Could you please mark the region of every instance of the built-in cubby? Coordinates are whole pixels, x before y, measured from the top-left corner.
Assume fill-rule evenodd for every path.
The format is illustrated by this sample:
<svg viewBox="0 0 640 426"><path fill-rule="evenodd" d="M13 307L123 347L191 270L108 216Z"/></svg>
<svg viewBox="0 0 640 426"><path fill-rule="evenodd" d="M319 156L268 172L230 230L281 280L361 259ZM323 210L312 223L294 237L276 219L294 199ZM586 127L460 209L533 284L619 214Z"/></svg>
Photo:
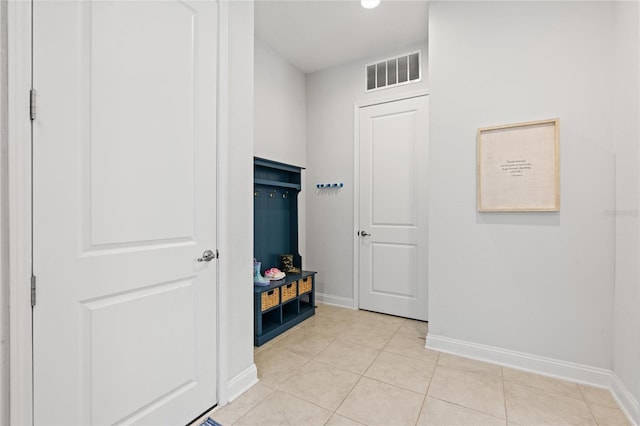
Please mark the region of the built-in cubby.
<svg viewBox="0 0 640 426"><path fill-rule="evenodd" d="M283 332L315 314L315 272L303 270L301 274L289 274L282 280L274 281L268 286L254 286L254 346L260 346ZM283 300L283 292L282 288L292 284L295 290L294 297ZM308 282L312 289L305 293L300 293L300 282Z"/></svg>
<svg viewBox="0 0 640 426"><path fill-rule="evenodd" d="M301 189L301 174L302 168L256 157L254 161L254 256L261 265L261 273L272 267L280 267L280 254L293 254L293 266L301 269L302 261L298 248L298 195ZM267 286L254 286L254 345L259 346L313 315L315 311L315 271L302 271L298 274L288 274L284 279L272 282Z"/></svg>

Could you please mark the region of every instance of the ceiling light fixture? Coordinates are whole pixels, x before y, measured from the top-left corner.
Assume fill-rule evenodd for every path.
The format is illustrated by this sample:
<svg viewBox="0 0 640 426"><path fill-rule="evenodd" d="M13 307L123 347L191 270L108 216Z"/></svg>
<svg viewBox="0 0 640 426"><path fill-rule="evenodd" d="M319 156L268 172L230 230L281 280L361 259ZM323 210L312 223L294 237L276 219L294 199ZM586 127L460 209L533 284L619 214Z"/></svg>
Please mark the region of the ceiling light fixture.
<svg viewBox="0 0 640 426"><path fill-rule="evenodd" d="M380 4L380 0L361 0L361 6L366 9L372 9L376 7Z"/></svg>

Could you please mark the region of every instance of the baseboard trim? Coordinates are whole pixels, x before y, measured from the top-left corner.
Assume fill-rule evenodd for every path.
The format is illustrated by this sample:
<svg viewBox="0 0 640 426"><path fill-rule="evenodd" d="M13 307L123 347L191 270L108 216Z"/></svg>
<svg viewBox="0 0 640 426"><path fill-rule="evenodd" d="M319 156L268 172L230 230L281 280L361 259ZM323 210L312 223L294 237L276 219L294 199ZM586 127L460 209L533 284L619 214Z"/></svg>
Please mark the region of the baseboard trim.
<svg viewBox="0 0 640 426"><path fill-rule="evenodd" d="M426 348L501 365L542 375L599 387L611 388L611 371L605 369L534 355L476 343L429 334L426 339Z"/></svg>
<svg viewBox="0 0 640 426"><path fill-rule="evenodd" d="M252 365L228 381L227 390L227 394L230 395L227 402L231 402L234 400L257 383L258 383L257 368L255 364L250 364Z"/></svg>
<svg viewBox="0 0 640 426"><path fill-rule="evenodd" d="M354 298L349 298L337 296L321 293L316 292L315 295L316 301L326 304L331 305L350 308L355 309L354 302Z"/></svg>
<svg viewBox="0 0 640 426"><path fill-rule="evenodd" d="M626 386L615 373L612 373L611 382L611 390L614 397L625 413L631 422L633 424L637 426L640 424L640 403L633 396Z"/></svg>

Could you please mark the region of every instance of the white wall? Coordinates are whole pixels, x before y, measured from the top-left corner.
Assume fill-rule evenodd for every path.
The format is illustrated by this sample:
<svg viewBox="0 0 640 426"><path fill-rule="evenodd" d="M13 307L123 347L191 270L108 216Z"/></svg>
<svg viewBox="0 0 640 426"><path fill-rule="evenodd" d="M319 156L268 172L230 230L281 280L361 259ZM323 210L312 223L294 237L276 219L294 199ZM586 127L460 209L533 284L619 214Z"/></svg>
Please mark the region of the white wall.
<svg viewBox="0 0 640 426"><path fill-rule="evenodd" d="M305 74L287 61L260 38L255 36L255 130L254 151L256 156L302 167L306 166L306 115Z"/></svg>
<svg viewBox="0 0 640 426"><path fill-rule="evenodd" d="M353 219L354 167L353 139L354 135L353 103L427 89L427 48L425 43L419 45L406 46L378 57L355 61L347 64L307 75L307 199L306 207L307 225L306 268L319 272L316 281L319 300L353 306L353 243L355 236ZM365 64L414 50L422 48L422 61L423 79L418 83L366 93L365 88ZM315 189L315 183L344 182L344 188L330 191Z"/></svg>
<svg viewBox="0 0 640 426"><path fill-rule="evenodd" d="M253 130L253 31L254 7L251 1L228 1L229 20L228 25L228 83L219 88L224 105L221 105L221 112L226 111L228 115L221 117L218 127L229 133L220 135L219 146L219 245L221 250L219 263L220 313L224 322L220 324L221 344L219 350L221 361L226 368L221 373L220 379L227 387L227 393L220 395L220 403L224 404L258 380L253 358L253 288L251 268L253 253Z"/></svg>
<svg viewBox="0 0 640 426"><path fill-rule="evenodd" d="M7 0L0 0L0 424L9 424L9 298L8 257L8 214L7 161L7 147L8 143L7 134L7 11Z"/></svg>
<svg viewBox="0 0 640 426"><path fill-rule="evenodd" d="M612 336L614 264L614 219L606 214L615 207L613 140L612 82L614 5L604 2L432 2L430 8L429 33L431 110L430 122L429 297L430 335L490 346L605 369L612 368ZM550 118L560 117L561 211L556 213L478 213L476 209L476 131L480 127Z"/></svg>
<svg viewBox="0 0 640 426"><path fill-rule="evenodd" d="M306 167L306 75L289 62L260 38L256 36L254 58L255 105L254 156L302 167ZM302 257L303 267L306 267L306 217L305 204L308 189L306 185L306 171L302 171L302 189L298 196L299 253Z"/></svg>
<svg viewBox="0 0 640 426"><path fill-rule="evenodd" d="M613 367L614 372L630 393L636 404L635 421L640 425L640 415L636 406L640 400L640 226L640 131L638 122L640 115L639 101L640 97L640 32L640 5L636 2L621 2L616 5L616 49L614 99L616 166L616 244Z"/></svg>

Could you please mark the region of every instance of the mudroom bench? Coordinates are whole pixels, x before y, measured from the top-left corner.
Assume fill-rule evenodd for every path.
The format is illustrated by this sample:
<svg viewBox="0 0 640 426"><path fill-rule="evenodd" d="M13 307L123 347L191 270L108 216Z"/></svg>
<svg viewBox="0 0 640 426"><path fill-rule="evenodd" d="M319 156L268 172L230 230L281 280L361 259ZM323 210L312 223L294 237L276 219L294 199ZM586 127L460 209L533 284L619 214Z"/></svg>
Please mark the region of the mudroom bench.
<svg viewBox="0 0 640 426"><path fill-rule="evenodd" d="M259 346L263 344L315 314L315 271L303 271L299 274L288 274L284 279L272 282L267 286L254 286L254 345Z"/></svg>

